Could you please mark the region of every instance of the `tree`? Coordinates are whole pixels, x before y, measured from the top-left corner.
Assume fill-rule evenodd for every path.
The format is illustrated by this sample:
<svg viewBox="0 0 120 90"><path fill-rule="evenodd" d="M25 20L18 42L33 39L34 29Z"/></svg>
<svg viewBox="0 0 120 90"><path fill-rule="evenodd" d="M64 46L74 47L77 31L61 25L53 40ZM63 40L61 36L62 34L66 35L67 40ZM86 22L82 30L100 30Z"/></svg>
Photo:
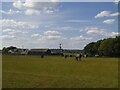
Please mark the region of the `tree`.
<svg viewBox="0 0 120 90"><path fill-rule="evenodd" d="M98 49L100 45L103 40L100 40L96 42L93 47L94 54L99 54Z"/></svg>
<svg viewBox="0 0 120 90"><path fill-rule="evenodd" d="M98 49L100 55L103 56L114 56L114 48L113 50L114 46L114 40L116 39L112 38L108 38L110 39L107 39L103 41L102 42L100 45L100 47Z"/></svg>
<svg viewBox="0 0 120 90"><path fill-rule="evenodd" d="M95 42L91 42L93 43L90 43L85 47L83 51L84 53L88 53L90 57L91 56L94 56L95 52L95 50L93 48L95 44Z"/></svg>
<svg viewBox="0 0 120 90"><path fill-rule="evenodd" d="M120 36L115 37L117 38L110 38L102 40L100 40L96 42L88 43L90 44L86 45L83 51L84 53L88 53L89 55L94 56L96 54L100 55L101 56L117 57L120 57Z"/></svg>
<svg viewBox="0 0 120 90"><path fill-rule="evenodd" d="M120 36L117 36L116 39L115 38L113 45L114 43L113 51L114 49L114 56L119 57L120 57Z"/></svg>
<svg viewBox="0 0 120 90"><path fill-rule="evenodd" d="M8 54L8 49L4 47L2 50L2 54Z"/></svg>

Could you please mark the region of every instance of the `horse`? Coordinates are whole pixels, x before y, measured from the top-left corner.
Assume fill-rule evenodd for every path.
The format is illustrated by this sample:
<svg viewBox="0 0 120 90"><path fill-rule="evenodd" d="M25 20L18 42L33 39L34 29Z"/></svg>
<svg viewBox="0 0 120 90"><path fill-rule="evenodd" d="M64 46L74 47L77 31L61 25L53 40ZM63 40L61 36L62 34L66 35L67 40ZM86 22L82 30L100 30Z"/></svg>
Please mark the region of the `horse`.
<svg viewBox="0 0 120 90"><path fill-rule="evenodd" d="M81 60L82 54L76 54L75 59L76 57L77 62L79 60Z"/></svg>
<svg viewBox="0 0 120 90"><path fill-rule="evenodd" d="M41 58L44 58L44 55L41 55Z"/></svg>
<svg viewBox="0 0 120 90"><path fill-rule="evenodd" d="M65 55L65 58L69 57L67 56L69 55Z"/></svg>

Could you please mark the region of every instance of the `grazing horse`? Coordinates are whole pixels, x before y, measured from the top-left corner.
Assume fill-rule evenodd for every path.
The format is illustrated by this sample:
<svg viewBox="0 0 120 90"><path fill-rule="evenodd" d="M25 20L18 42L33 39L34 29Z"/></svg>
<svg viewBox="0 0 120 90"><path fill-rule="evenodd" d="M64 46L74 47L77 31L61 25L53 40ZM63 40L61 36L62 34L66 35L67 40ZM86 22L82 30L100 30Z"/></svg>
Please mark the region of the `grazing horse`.
<svg viewBox="0 0 120 90"><path fill-rule="evenodd" d="M81 60L82 54L76 54L75 59L76 57L77 62L79 60Z"/></svg>
<svg viewBox="0 0 120 90"><path fill-rule="evenodd" d="M41 55L41 58L44 58L44 55Z"/></svg>
<svg viewBox="0 0 120 90"><path fill-rule="evenodd" d="M87 58L88 56L88 54L84 54L83 57Z"/></svg>
<svg viewBox="0 0 120 90"><path fill-rule="evenodd" d="M69 55L65 55L65 58L69 57L67 56Z"/></svg>

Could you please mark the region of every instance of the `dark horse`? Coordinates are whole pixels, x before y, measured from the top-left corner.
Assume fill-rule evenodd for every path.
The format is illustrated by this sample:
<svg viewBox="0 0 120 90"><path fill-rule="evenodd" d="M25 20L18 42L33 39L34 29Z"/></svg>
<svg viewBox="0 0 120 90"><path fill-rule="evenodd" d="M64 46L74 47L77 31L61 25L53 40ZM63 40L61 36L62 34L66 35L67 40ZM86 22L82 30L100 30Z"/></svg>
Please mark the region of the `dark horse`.
<svg viewBox="0 0 120 90"><path fill-rule="evenodd" d="M41 58L44 58L44 55L42 53Z"/></svg>

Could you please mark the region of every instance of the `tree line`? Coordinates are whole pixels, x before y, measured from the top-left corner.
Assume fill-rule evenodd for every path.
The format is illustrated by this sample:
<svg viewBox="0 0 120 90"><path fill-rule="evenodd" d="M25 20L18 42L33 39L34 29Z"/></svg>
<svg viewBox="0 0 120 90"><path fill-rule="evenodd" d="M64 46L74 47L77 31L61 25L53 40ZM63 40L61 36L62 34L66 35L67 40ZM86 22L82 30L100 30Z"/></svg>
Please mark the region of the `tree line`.
<svg viewBox="0 0 120 90"><path fill-rule="evenodd" d="M101 40L99 40L96 42L92 42L85 46L83 50L83 53L88 54L90 56L95 56L96 55L110 57L120 57L120 36L116 36L115 38L109 38Z"/></svg>

